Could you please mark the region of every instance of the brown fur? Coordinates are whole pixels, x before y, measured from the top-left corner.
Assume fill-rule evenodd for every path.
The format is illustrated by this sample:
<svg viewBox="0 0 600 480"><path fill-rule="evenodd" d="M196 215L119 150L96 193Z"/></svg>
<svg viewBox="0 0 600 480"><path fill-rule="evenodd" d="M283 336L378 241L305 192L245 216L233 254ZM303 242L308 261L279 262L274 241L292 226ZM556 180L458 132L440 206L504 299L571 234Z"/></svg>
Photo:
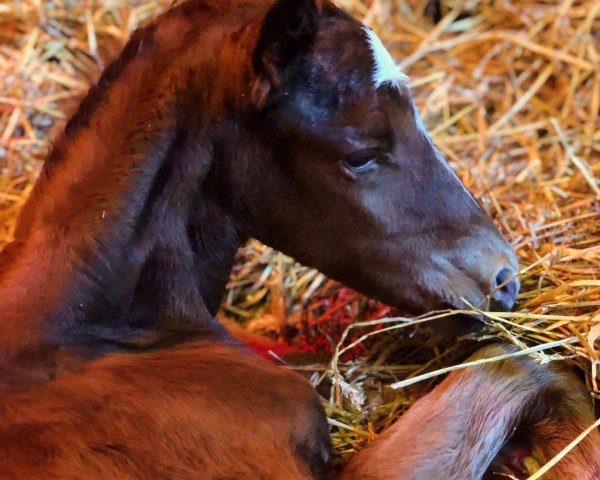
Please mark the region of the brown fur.
<svg viewBox="0 0 600 480"><path fill-rule="evenodd" d="M69 374L45 385L0 397L0 480L43 479L159 479L304 480L329 477L325 466L329 453L328 435L317 396L303 378L234 347L198 342L166 351L136 355L111 355L90 365L82 372ZM455 372L431 393L416 403L398 422L334 476L339 480L480 480L515 431L526 433L532 449L547 461L595 420L589 399L577 378L556 365L540 366L529 358L517 358ZM600 436L596 430L550 472L548 480L596 480L600 471ZM492 346L480 351L475 358L495 356L507 352L507 346Z"/></svg>
<svg viewBox="0 0 600 480"><path fill-rule="evenodd" d="M286 480L322 478L323 472L310 472L311 459L318 456L323 465L328 456L328 432L324 429L324 415L314 391L300 376L233 347L198 342L167 351L137 355L113 355L93 363L80 373L67 374L57 380L21 393L0 396L0 480L51 479L185 480L190 479L223 480L259 479Z"/></svg>
<svg viewBox="0 0 600 480"><path fill-rule="evenodd" d="M187 0L135 34L117 61L104 72L56 143L20 219L15 241L0 256L0 427L0 479L277 479L327 479L328 454L327 421L313 391L301 378L233 347L206 343L207 339L234 342L214 317L237 247L252 235L354 287L397 306L420 311L441 307L461 307L463 297L480 306L493 299L502 309L512 306L517 290L515 253L447 167L422 127L408 88L374 90L371 78L372 60L362 25L329 3L305 0ZM456 392L455 416L464 412L470 398L488 400L492 418L499 414L494 397L468 397ZM367 176L349 167L357 153L377 158ZM414 447L428 444L417 427L405 432ZM452 426L457 417L441 412L437 419ZM525 396L509 399L517 410ZM176 347L196 337L204 342ZM552 420L540 433L551 434ZM486 433L487 423L475 433Z"/></svg>

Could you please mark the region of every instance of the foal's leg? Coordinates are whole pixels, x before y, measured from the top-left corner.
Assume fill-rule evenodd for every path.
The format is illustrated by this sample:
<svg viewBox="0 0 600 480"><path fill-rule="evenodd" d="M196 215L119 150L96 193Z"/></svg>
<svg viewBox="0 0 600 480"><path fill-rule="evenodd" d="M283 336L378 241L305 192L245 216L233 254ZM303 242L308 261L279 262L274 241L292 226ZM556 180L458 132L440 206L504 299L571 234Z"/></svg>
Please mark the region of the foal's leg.
<svg viewBox="0 0 600 480"><path fill-rule="evenodd" d="M394 425L370 446L352 458L341 474L338 480L438 480L474 480L483 478L487 470L490 478L508 478L493 475L489 466L511 437L520 441L519 449L535 453L543 462L550 459L594 422L595 418L589 397L577 377L554 364L541 366L528 357L518 357L454 372L433 391L419 401ZM598 480L600 476L600 434L595 430L543 478L550 480ZM472 359L491 357L507 353L511 347L496 345L480 350ZM507 453L514 458L515 451Z"/></svg>

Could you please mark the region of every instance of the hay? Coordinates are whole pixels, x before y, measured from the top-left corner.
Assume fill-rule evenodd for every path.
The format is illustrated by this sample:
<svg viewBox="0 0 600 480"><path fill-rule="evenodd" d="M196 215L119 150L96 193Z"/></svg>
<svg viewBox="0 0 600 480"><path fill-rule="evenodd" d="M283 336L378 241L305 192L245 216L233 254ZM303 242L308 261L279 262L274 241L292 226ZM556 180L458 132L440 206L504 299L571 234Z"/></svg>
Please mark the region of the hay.
<svg viewBox="0 0 600 480"><path fill-rule="evenodd" d="M441 0L440 22L431 22L431 2L424 0L339 0L341 4L378 31L412 80L416 102L440 149L517 249L523 269L519 310L515 313L489 314L490 326L484 331L449 346L418 334L433 316L418 319L382 318L400 314L338 285L319 274L254 241L240 250L221 314L244 323L249 329L334 354L333 367L314 366L314 383L332 381L329 414L336 451L342 458L364 445L432 385L431 374L409 388L393 390L388 386L458 363L474 348L472 340L500 337L524 349L531 347L542 361L565 359L584 371L593 397L599 398L597 365L599 352L594 343L600 332L600 51L600 2L567 0ZM134 27L167 6L168 0L81 2L73 0L5 0L0 6L0 245L12 239L16 216L32 187L51 139L64 124L65 118L111 56L120 48ZM434 316L451 316L446 311Z"/></svg>

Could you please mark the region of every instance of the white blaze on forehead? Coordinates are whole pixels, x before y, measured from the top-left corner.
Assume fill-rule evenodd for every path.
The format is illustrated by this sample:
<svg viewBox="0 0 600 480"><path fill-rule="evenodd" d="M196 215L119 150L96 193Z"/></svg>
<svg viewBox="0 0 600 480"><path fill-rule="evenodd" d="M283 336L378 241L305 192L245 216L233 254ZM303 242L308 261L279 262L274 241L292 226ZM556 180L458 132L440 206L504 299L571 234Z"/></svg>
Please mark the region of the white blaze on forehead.
<svg viewBox="0 0 600 480"><path fill-rule="evenodd" d="M408 82L408 77L403 73L394 60L389 52L385 47L379 37L369 27L363 27L370 49L372 53L375 67L372 74L372 78L376 88L386 84L398 85L401 82Z"/></svg>

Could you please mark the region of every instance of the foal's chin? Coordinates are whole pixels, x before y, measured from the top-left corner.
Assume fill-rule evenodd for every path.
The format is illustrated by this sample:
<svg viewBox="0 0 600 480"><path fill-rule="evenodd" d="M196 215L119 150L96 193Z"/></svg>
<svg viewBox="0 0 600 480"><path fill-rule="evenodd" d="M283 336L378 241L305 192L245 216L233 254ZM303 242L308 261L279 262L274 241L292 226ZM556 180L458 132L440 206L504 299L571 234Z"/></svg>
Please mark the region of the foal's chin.
<svg viewBox="0 0 600 480"><path fill-rule="evenodd" d="M454 312L449 312L449 314L428 322L427 325L436 341L441 342L451 341L455 340L459 337L479 332L484 329L488 323L486 317L480 314L469 314ZM457 310L455 308L448 306L445 310Z"/></svg>
<svg viewBox="0 0 600 480"><path fill-rule="evenodd" d="M480 315L474 316L462 314L457 314L450 317L444 318L434 321L433 327L438 333L437 337L440 341L453 340L461 336L476 333L484 329L487 324L484 316Z"/></svg>
<svg viewBox="0 0 600 480"><path fill-rule="evenodd" d="M432 312L424 316L440 317L425 323L437 340L442 341L453 340L461 336L479 332L489 325L489 318L480 312L495 310L483 292L477 292L476 296L472 291L462 295L457 292L455 284L451 289L445 290L441 288L434 293L422 310Z"/></svg>

